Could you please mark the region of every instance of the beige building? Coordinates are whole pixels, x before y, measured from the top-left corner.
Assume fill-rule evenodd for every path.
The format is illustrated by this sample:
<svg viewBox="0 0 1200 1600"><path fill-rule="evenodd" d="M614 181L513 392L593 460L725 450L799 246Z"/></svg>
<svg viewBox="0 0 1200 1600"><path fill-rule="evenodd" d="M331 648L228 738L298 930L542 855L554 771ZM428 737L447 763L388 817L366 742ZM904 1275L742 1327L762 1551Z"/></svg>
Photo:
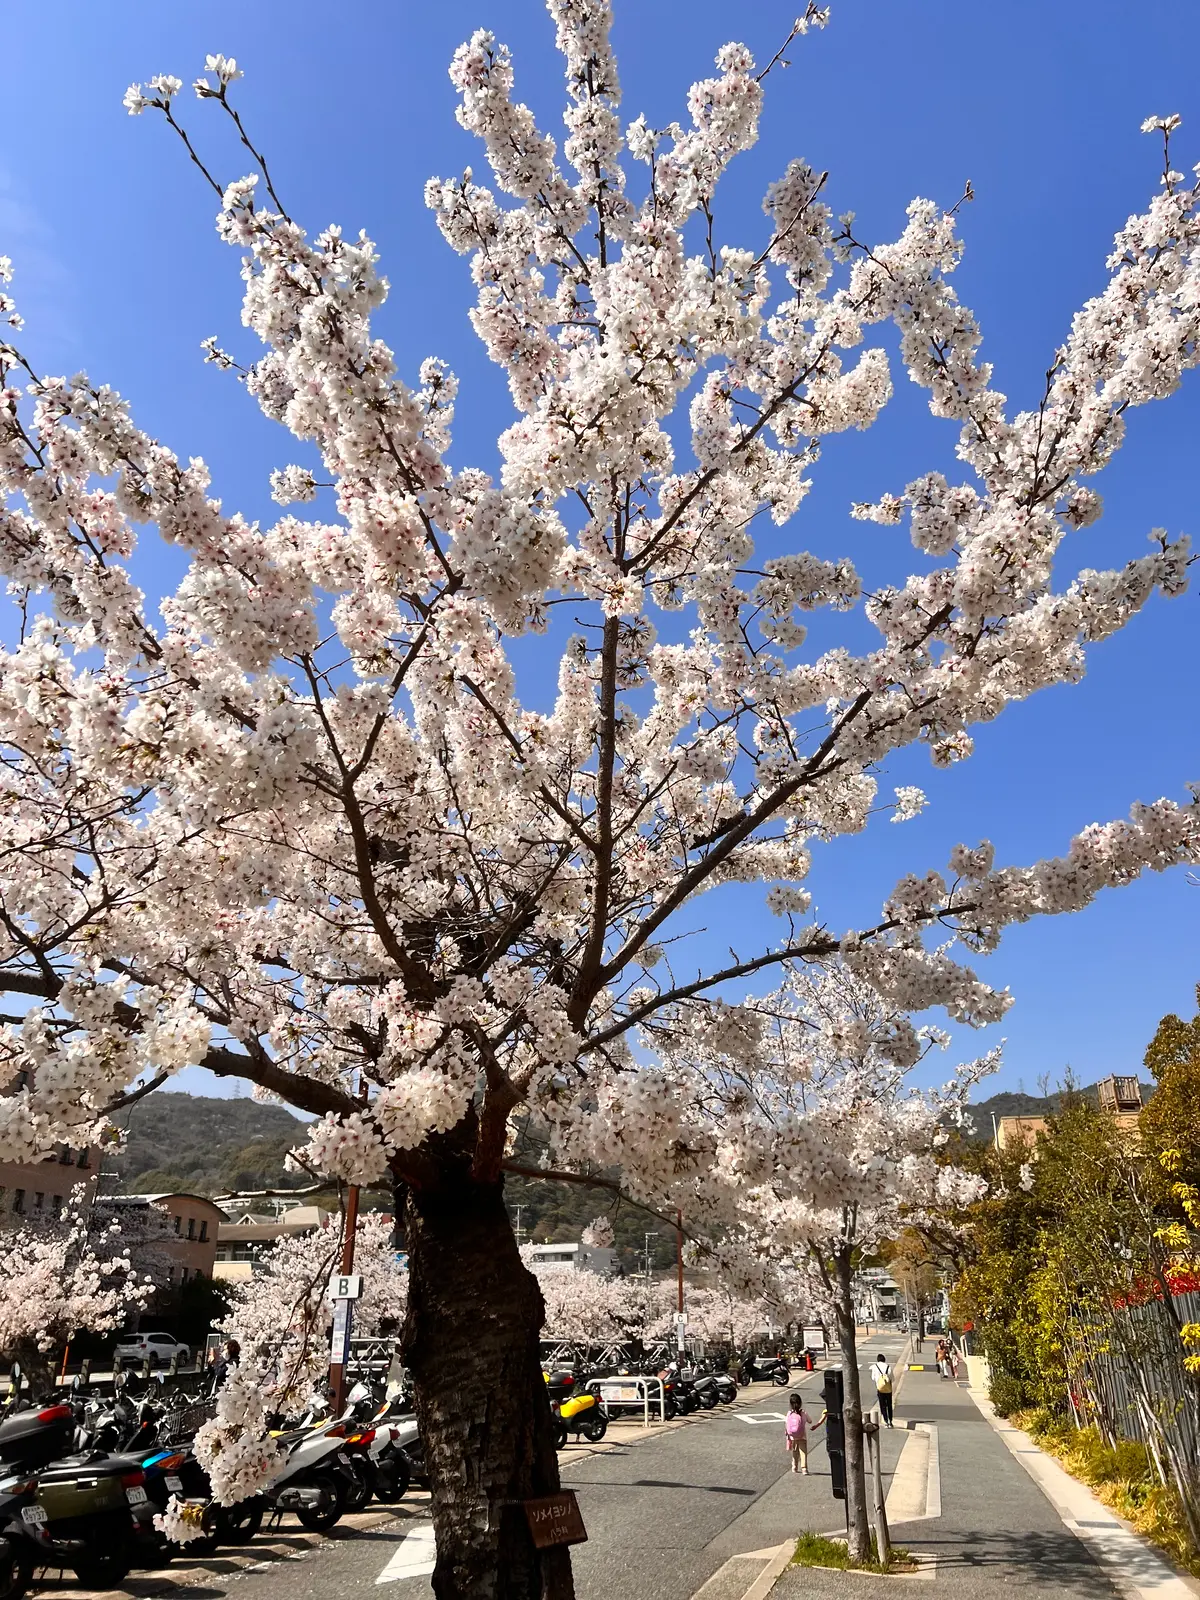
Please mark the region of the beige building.
<svg viewBox="0 0 1200 1600"><path fill-rule="evenodd" d="M199 1276L213 1278L219 1225L225 1221L225 1214L210 1199L185 1193L157 1193L159 1194L105 1196L97 1202L97 1209L119 1220L152 1207L164 1215L166 1229L147 1230L147 1248L165 1259L169 1284L178 1287Z"/></svg>
<svg viewBox="0 0 1200 1600"><path fill-rule="evenodd" d="M1136 1076L1115 1075L1100 1082L1097 1087L1100 1108L1112 1117L1123 1140L1131 1144L1137 1141L1142 1103L1141 1083ZM998 1118L995 1134L995 1146L1002 1151L1013 1152L1023 1147L1035 1154L1038 1136L1046 1130L1048 1118L1040 1116L1009 1116Z"/></svg>
<svg viewBox="0 0 1200 1600"><path fill-rule="evenodd" d="M0 1163L0 1229L17 1228L50 1220L61 1212L76 1186L86 1184L86 1199L89 1204L94 1193L100 1162L100 1151L94 1147L75 1149L63 1145L52 1155L31 1163Z"/></svg>
<svg viewBox="0 0 1200 1600"><path fill-rule="evenodd" d="M244 1281L253 1276L255 1262L280 1239L307 1234L330 1225L334 1214L314 1205L294 1205L275 1216L242 1211L233 1216L223 1215L218 1231L214 1276L221 1281Z"/></svg>

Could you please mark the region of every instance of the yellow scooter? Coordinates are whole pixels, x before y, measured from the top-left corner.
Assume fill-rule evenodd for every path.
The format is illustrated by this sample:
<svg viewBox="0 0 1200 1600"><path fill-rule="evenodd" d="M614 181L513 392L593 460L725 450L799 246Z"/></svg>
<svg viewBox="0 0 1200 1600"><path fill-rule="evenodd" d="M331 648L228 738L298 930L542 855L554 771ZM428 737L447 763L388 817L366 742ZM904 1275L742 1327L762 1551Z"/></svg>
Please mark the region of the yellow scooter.
<svg viewBox="0 0 1200 1600"><path fill-rule="evenodd" d="M582 1387L572 1373L561 1370L543 1374L548 1387L554 1426L556 1449L563 1449L570 1433L594 1443L602 1439L607 1431L608 1419L606 1410L596 1395Z"/></svg>

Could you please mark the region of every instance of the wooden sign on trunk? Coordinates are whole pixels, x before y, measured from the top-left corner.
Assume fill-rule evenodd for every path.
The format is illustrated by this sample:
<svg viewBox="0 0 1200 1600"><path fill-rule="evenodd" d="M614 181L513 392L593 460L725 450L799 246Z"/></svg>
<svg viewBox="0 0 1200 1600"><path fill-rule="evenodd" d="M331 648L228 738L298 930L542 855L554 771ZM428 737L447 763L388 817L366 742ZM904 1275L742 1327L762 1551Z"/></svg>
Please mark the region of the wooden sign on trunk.
<svg viewBox="0 0 1200 1600"><path fill-rule="evenodd" d="M535 1547L542 1548L586 1542L587 1537L575 1493L571 1491L563 1491L549 1496L524 1501L523 1504Z"/></svg>

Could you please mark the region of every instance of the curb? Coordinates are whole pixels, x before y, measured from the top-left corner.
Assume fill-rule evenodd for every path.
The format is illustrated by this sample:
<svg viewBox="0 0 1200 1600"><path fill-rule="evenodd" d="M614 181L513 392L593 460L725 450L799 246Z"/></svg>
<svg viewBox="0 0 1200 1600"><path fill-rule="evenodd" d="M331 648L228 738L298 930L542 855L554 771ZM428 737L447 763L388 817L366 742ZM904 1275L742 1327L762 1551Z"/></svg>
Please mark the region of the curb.
<svg viewBox="0 0 1200 1600"><path fill-rule="evenodd" d="M1129 1600L1187 1600L1200 1594L1200 1583L1174 1566L1170 1559L1107 1505L1027 1435L998 1416L987 1397L969 1386L967 1392L982 1416L1033 1480L1064 1525L1090 1553L1107 1579ZM1077 1516L1077 1511L1095 1509L1096 1516Z"/></svg>

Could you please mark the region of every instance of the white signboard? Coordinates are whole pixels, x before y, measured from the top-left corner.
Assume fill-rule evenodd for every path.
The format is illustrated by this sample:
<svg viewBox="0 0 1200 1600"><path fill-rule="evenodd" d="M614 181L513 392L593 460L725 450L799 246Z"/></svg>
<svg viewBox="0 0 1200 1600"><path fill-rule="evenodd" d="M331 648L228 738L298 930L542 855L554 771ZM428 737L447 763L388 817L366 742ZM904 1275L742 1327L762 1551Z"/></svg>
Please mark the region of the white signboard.
<svg viewBox="0 0 1200 1600"><path fill-rule="evenodd" d="M331 1278L328 1291L327 1298L337 1301L346 1300L356 1300L361 1297L362 1287L362 1275L336 1275Z"/></svg>
<svg viewBox="0 0 1200 1600"><path fill-rule="evenodd" d="M815 1350L825 1350L827 1342L824 1329L820 1326L804 1326L803 1331L803 1347Z"/></svg>
<svg viewBox="0 0 1200 1600"><path fill-rule="evenodd" d="M330 1354L331 1365L344 1367L348 1360L352 1319L352 1301L348 1298L339 1298L335 1302Z"/></svg>
<svg viewBox="0 0 1200 1600"><path fill-rule="evenodd" d="M615 1382L604 1380L599 1383L599 1389L602 1397L605 1401L641 1403L642 1395L636 1383Z"/></svg>

